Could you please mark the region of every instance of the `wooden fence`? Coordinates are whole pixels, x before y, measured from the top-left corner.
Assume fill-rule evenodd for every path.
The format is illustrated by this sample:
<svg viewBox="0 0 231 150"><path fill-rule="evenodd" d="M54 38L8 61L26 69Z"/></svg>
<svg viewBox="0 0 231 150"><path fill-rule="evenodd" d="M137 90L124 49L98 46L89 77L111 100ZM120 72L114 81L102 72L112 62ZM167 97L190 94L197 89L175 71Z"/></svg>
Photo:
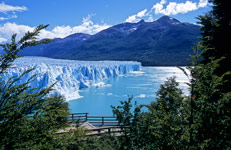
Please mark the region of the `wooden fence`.
<svg viewBox="0 0 231 150"><path fill-rule="evenodd" d="M76 123L80 122L79 123L87 121L88 122L95 126L118 126L119 124L117 120L116 121L116 117L110 116L91 116L87 113L72 113L74 114L70 114L70 117L69 122L72 123Z"/></svg>

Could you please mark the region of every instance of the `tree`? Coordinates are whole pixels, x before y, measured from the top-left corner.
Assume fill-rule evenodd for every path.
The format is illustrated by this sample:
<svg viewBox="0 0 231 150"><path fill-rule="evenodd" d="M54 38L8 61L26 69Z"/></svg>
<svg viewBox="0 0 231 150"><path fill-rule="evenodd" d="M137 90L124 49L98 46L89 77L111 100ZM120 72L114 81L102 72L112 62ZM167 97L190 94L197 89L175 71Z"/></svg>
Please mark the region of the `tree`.
<svg viewBox="0 0 231 150"><path fill-rule="evenodd" d="M45 89L39 91L33 88L31 88L29 84L33 79L37 75L35 75L30 78L24 83L20 84L15 83L28 73L34 69L30 69L22 73L22 75L18 77L14 76L5 81L2 78L9 68L12 67L12 62L19 57L18 52L25 48L29 46L34 46L40 44L46 44L52 40L47 40L37 41L37 37L40 31L49 25L40 25L32 32L28 32L16 43L16 34L12 35L11 43L3 44L0 45L3 49L5 53L0 56L0 149L52 149L56 143L55 144L54 137L54 133L56 130L66 126L67 121L69 112L67 104L61 96L55 96L47 97L47 95L52 89L52 85Z"/></svg>
<svg viewBox="0 0 231 150"><path fill-rule="evenodd" d="M155 144L154 144L157 149L185 149L188 140L185 127L187 123L187 119L184 106L184 98L182 95L182 91L178 87L179 83L175 82L175 77L174 77L167 79L164 84L162 84L156 94L157 96L156 101L152 102L151 105L147 106L151 112L152 124L151 129L152 127L153 134L155 138Z"/></svg>
<svg viewBox="0 0 231 150"><path fill-rule="evenodd" d="M142 112L141 109L144 106L140 105L138 106L135 101L135 107L133 113L132 110L132 97L129 97L127 101L121 101L121 106L117 106L117 107L112 106L113 113L116 117L119 123L121 130L123 131L121 136L119 138L118 136L119 144L120 147L116 148L119 149L123 149L127 150L127 149L131 150L144 149L153 149L153 141L154 139L152 137L151 130L149 129L151 121L148 113Z"/></svg>
<svg viewBox="0 0 231 150"><path fill-rule="evenodd" d="M231 69L229 64L231 61L231 47L230 42L231 28L231 11L229 8L229 2L222 0L210 0L211 3L213 3L212 10L204 16L199 16L200 24L202 25L201 29L202 33L202 40L199 44L202 51L202 60L198 66L197 66L195 78L196 78L196 83L195 92L197 93L197 97L196 97L198 104L196 104L196 111L200 117L197 121L198 126L197 137L198 146L202 149L230 149L231 145L231 98Z"/></svg>
<svg viewBox="0 0 231 150"><path fill-rule="evenodd" d="M204 16L200 16L197 18L201 21L198 22L203 26L201 27L202 35L200 44L202 47L202 55L203 59L202 63L205 64L211 63L215 60L218 65L217 64L215 71L214 69L214 74L220 77L225 81L220 89L223 90L220 92L230 92L231 80L231 71L229 63L230 63L231 59L231 39L229 38L231 34L231 11L229 7L229 1L221 0L210 0L211 3L213 3L212 10Z"/></svg>

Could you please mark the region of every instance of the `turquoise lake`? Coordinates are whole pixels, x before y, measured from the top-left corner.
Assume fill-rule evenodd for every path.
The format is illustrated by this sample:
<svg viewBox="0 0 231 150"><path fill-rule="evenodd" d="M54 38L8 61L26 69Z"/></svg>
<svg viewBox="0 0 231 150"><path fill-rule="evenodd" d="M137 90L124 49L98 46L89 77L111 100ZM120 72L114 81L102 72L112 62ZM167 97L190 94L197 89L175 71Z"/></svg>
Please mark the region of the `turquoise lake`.
<svg viewBox="0 0 231 150"><path fill-rule="evenodd" d="M120 102L128 99L128 96L133 96L133 102L137 102L139 104L148 104L152 101L155 101L155 93L159 88L161 83L162 85L166 79L175 75L177 80L180 84L180 88L182 88L187 95L187 87L185 83L188 81L186 76L182 72L182 71L175 67L143 67L140 71L133 72L104 81L103 87L99 85L95 86L91 86L90 88L81 89L79 93L83 97L76 100L72 100L68 102L72 113L88 112L90 115L111 116L112 112L111 105L118 106Z"/></svg>

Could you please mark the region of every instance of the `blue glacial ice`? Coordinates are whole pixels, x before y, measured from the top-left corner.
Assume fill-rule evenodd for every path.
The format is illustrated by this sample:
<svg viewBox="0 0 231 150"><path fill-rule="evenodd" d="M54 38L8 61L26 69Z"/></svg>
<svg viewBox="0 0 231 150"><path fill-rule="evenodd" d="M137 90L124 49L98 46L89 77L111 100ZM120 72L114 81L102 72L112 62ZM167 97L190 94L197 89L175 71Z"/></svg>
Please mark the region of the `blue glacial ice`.
<svg viewBox="0 0 231 150"><path fill-rule="evenodd" d="M37 74L34 80L29 84L34 88L42 89L51 85L57 81L57 82L53 88L55 90L50 94L55 94L64 96L67 100L71 100L81 98L79 94L79 89L83 88L87 88L90 86L97 86L95 87L104 86L111 86L104 84L105 80L119 76L130 72L137 71L141 70L141 63L137 62L127 61L82 61L68 60L54 59L42 57L24 57L17 59L14 63L14 68L9 69L7 73L4 75L3 79L6 80L10 77L15 76L19 76L25 71L31 68L35 68L34 70L22 78L17 84L23 83L30 77L35 74Z"/></svg>

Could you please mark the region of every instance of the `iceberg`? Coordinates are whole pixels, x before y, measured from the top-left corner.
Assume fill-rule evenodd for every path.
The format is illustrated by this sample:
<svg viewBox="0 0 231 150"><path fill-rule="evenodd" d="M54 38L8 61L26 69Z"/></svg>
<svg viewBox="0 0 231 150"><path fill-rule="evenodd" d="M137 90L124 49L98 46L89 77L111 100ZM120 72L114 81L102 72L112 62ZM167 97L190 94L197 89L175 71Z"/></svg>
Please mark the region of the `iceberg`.
<svg viewBox="0 0 231 150"><path fill-rule="evenodd" d="M22 80L18 81L17 84L23 83L33 75L38 74L30 84L30 86L34 88L41 89L45 88L51 85L56 82L53 88L55 90L50 94L55 94L64 96L67 101L82 98L79 94L79 90L83 88L87 88L91 86L105 86L102 81L108 80L106 79L117 77L117 76L136 71L139 71L141 68L141 63L132 61L81 61L71 60L55 59L43 57L23 57L16 60L13 64L15 68L10 68L7 72L3 77L3 80L7 81L8 78L15 76L19 76L25 71L29 69L34 68L34 70L22 78Z"/></svg>

